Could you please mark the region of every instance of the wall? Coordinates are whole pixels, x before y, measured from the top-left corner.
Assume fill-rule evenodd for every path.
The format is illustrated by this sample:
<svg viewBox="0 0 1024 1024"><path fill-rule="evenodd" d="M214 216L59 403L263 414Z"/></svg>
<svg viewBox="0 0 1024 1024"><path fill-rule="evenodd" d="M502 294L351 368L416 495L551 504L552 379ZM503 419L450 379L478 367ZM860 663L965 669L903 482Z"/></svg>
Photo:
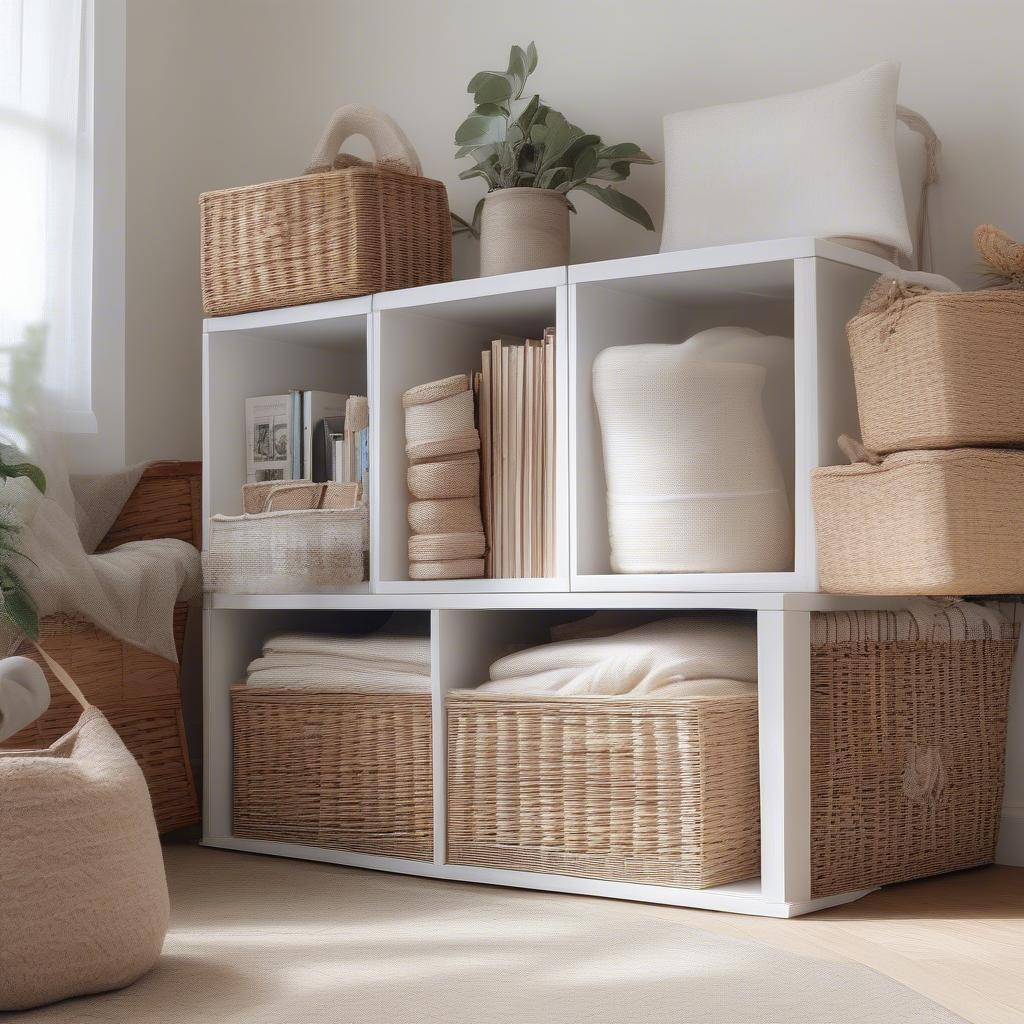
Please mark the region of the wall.
<svg viewBox="0 0 1024 1024"><path fill-rule="evenodd" d="M1024 238L1024 174L1024 65L1018 54L1024 30L1024 4L988 0L779 0L770 4L749 0L525 0L499 8L476 0L446 0L442 3L329 0L130 0L128 20L128 220L126 402L128 458L200 456L199 387L198 192L286 176L302 171L330 112L343 102L366 101L390 112L418 146L426 172L447 181L454 209L467 215L480 195L479 182L458 182L451 136L470 108L465 86L472 73L485 67L503 68L510 43L537 42L541 59L533 84L570 118L610 141L636 141L657 158L662 152L660 119L665 112L814 86L886 59L902 61L901 101L928 116L944 143L941 181L932 198L934 268L967 285L976 279L970 232L978 222L991 221ZM572 227L575 262L655 251L659 240L581 195ZM1018 858L1024 864L1024 679L1018 679L1009 802L1020 816ZM662 167L640 168L627 188L661 221ZM474 249L460 245L457 265L464 276L474 273Z"/></svg>

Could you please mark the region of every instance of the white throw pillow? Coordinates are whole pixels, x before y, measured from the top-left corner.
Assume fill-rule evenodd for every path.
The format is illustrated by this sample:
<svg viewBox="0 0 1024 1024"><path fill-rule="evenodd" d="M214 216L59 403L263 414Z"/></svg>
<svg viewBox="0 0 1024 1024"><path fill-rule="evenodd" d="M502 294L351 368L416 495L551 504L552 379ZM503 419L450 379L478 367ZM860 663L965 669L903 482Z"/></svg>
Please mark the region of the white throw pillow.
<svg viewBox="0 0 1024 1024"><path fill-rule="evenodd" d="M885 62L830 85L771 98L680 112L665 117L666 207L661 252L723 244L799 236L854 238L893 248L909 259L912 249L896 152L896 99L900 66Z"/></svg>

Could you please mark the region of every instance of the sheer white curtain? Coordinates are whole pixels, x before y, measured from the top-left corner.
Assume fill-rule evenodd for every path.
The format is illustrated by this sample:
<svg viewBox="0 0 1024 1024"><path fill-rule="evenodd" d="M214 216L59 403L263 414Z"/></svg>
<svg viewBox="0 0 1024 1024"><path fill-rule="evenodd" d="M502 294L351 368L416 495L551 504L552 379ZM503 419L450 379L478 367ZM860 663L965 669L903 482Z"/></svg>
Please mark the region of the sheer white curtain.
<svg viewBox="0 0 1024 1024"><path fill-rule="evenodd" d="M92 0L0 0L0 388L0 405L17 427L30 389L41 384L43 399L38 404L43 429L84 432L96 429L91 406L92 190L91 88Z"/></svg>

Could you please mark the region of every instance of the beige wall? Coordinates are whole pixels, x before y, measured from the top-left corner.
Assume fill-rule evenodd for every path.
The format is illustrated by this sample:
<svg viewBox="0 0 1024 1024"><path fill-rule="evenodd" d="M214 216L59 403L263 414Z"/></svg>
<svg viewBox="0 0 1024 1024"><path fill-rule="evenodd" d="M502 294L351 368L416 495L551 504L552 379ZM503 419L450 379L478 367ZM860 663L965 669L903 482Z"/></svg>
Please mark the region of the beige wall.
<svg viewBox="0 0 1024 1024"><path fill-rule="evenodd" d="M470 106L464 87L473 71L502 67L510 44L537 41L541 62L533 84L569 118L613 141L637 141L656 157L662 153L661 116L674 110L777 93L828 82L886 58L903 62L901 101L927 115L943 140L942 180L932 199L935 268L965 284L974 281L973 226L989 220L1024 238L1024 62L1020 58L1024 5L1016 0L616 0L523 0L502 6L471 0L426 3L409 0L129 0L127 80L126 444L128 460L201 456L197 194L201 191L300 173L330 112L343 102L369 102L393 114L418 147L427 173L447 181L454 209L467 214L480 194L479 182L458 182L451 137ZM659 240L582 196L573 226L573 258L576 262L655 251ZM1024 855L1024 707L1017 707L1008 797L1020 815L1020 855ZM628 189L661 219L662 168L639 169ZM464 276L474 273L475 252L463 246L458 264Z"/></svg>

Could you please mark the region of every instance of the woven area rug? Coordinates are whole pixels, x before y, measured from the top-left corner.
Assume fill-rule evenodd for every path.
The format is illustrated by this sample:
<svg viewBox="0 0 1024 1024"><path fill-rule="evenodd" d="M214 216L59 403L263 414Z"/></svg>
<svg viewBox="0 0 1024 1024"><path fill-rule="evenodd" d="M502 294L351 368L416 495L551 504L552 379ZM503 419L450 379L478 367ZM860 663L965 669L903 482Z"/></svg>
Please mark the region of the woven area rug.
<svg viewBox="0 0 1024 1024"><path fill-rule="evenodd" d="M174 915L162 962L152 973L122 992L70 1001L20 1015L0 1015L30 1024L207 1024L506 1024L620 1024L624 1022L720 1024L963 1024L963 1019L866 967L804 957L676 924L665 909L592 898L563 896L426 880L183 846L165 849Z"/></svg>

